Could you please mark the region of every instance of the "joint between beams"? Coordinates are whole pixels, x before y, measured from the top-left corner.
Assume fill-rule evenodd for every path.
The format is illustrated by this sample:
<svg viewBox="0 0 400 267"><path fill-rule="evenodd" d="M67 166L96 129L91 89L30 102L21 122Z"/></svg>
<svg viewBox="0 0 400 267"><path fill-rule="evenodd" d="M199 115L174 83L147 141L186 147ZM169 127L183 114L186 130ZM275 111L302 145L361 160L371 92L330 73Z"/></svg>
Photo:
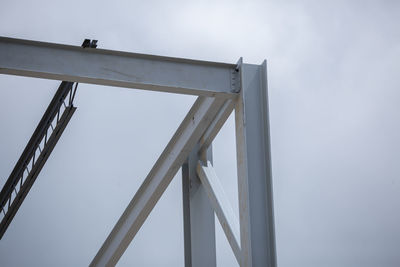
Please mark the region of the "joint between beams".
<svg viewBox="0 0 400 267"><path fill-rule="evenodd" d="M236 68L231 70L231 88L233 93L239 93L240 91L240 83L241 85L240 78L240 68Z"/></svg>

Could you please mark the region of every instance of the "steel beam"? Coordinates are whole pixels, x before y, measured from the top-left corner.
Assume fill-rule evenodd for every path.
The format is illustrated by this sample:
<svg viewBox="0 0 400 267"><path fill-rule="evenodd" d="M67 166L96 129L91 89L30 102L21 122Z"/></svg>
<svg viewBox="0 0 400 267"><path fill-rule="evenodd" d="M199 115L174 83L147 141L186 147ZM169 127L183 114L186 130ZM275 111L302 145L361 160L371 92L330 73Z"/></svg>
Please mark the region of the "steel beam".
<svg viewBox="0 0 400 267"><path fill-rule="evenodd" d="M196 266L216 266L215 220L214 212L204 187L199 178L196 171L198 160L205 162L209 161L212 162L212 148L211 144L214 139L231 113L235 105L234 99L227 99L224 104L201 138L199 143L191 153L184 165L182 167L183 206L184 230L185 266L191 267Z"/></svg>
<svg viewBox="0 0 400 267"><path fill-rule="evenodd" d="M2 189L0 193L0 206L4 216L1 220L0 225L0 240L14 217L44 165L58 141L70 119L76 109L72 104L72 100L69 101L68 108L66 105L60 119L60 113L62 110L62 106L68 94L71 98L73 82L69 82L63 81L60 85L39 123ZM52 124L55 120L55 129L51 132ZM28 175L24 181L24 171L28 171ZM39 148L42 142L43 149ZM52 135L48 138L49 131Z"/></svg>
<svg viewBox="0 0 400 267"><path fill-rule="evenodd" d="M212 267L216 267L216 252L215 229L215 220L214 211L211 205L204 187L201 182L196 172L197 163L203 155L199 155L199 144L197 144L182 167L183 210L184 228L184 245L185 267L201 267L205 266ZM203 156L205 161L212 161L212 148L211 145Z"/></svg>
<svg viewBox="0 0 400 267"><path fill-rule="evenodd" d="M269 129L266 66L266 61L261 65L242 64L238 65L131 53L115 51L0 37L0 74L5 74L131 88L201 96L197 100L124 212L116 225L93 260L90 266L112 266L116 264L167 187L171 180L195 146L201 160L206 160L205 152L235 106L236 140L237 154L240 225L240 246L234 237L231 225L224 228L236 256L242 266L257 266L276 267L276 259ZM200 166L198 170L208 191L221 224L230 224L226 212L222 206L220 194L213 190L217 188L215 175L208 169ZM71 106L70 115L76 110ZM63 118L68 122L70 116Z"/></svg>
<svg viewBox="0 0 400 267"><path fill-rule="evenodd" d="M193 149L224 103L224 99L204 97L199 97L181 124L161 155L144 181L104 243L89 266L114 266L118 261L136 234L180 167Z"/></svg>
<svg viewBox="0 0 400 267"><path fill-rule="evenodd" d="M31 77L113 86L159 91L204 96L235 97L238 88L236 65L230 64L184 59L158 56L82 47L0 37L0 74L8 74Z"/></svg>
<svg viewBox="0 0 400 267"><path fill-rule="evenodd" d="M200 154L203 154L211 144L214 139L228 118L234 108L236 102L232 99L233 100L230 99L225 102L223 107L220 110L210 126L207 130L202 137L200 141Z"/></svg>
<svg viewBox="0 0 400 267"><path fill-rule="evenodd" d="M76 107L68 106L64 111L57 125L49 138L47 143L44 147L38 158L24 181L22 181L22 176L20 179L21 184L20 188L11 201L11 195L8 203L12 203L8 208L8 209L1 221L0 226L0 238L3 236L9 225L13 219L22 203L29 192L36 179L62 134L75 111ZM16 190L17 184L12 189ZM5 202L4 205L8 205ZM13 193L11 190L11 194ZM2 205L3 211L4 209Z"/></svg>
<svg viewBox="0 0 400 267"><path fill-rule="evenodd" d="M205 165L199 161L197 165L197 173L206 192L213 208L218 218L224 232L236 258L237 261L240 265L241 259L241 251L238 239L239 231L239 221L236 217L220 182L209 160Z"/></svg>
<svg viewBox="0 0 400 267"><path fill-rule="evenodd" d="M240 64L241 86L241 90L235 110L237 157L239 202L240 222L242 258L241 266L257 266L272 267L276 266L276 259L274 225L272 178L271 171L270 142L268 111L267 82L266 69L266 60L262 65Z"/></svg>

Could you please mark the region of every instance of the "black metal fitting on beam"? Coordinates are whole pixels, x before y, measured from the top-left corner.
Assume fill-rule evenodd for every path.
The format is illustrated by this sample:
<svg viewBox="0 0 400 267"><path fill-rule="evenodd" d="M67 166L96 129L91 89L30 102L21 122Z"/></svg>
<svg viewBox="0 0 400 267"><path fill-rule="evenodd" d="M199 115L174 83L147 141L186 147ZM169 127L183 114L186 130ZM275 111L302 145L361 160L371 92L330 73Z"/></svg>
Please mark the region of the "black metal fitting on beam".
<svg viewBox="0 0 400 267"><path fill-rule="evenodd" d="M82 44L81 46L84 48L96 48L97 46L97 44L98 40L95 40L85 39Z"/></svg>

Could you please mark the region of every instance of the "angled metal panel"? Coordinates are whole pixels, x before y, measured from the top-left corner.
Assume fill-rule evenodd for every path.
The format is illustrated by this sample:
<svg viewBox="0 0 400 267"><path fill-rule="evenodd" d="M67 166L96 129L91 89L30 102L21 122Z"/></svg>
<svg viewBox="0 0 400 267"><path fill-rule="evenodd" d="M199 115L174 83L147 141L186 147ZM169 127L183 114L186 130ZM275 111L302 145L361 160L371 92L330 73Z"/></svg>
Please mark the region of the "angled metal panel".
<svg viewBox="0 0 400 267"><path fill-rule="evenodd" d="M275 238L274 225L273 199L271 163L267 89L266 62L261 65L241 64L240 69L242 86L235 111L238 176L239 204L241 240L242 260L241 266L255 266L276 267L276 261Z"/></svg>
<svg viewBox="0 0 400 267"><path fill-rule="evenodd" d="M223 104L225 100L217 98L199 97L196 101L159 158L131 201L126 209L91 263L90 266L114 266L118 261L134 237L178 170L195 146L206 129L210 124Z"/></svg>
<svg viewBox="0 0 400 267"><path fill-rule="evenodd" d="M237 91L237 73L233 64L228 64L157 56L98 49L80 47L0 37L0 73L32 77L114 86L186 94L207 96L234 97Z"/></svg>
<svg viewBox="0 0 400 267"><path fill-rule="evenodd" d="M196 172L197 163L200 159L199 150L199 145L197 144L182 167L183 210L184 228L184 243L185 267L201 267L205 266L212 267L216 267L216 252L215 229L215 220L214 211L211 205L204 187L201 182ZM206 161L212 161L212 148L211 145L204 156Z"/></svg>
<svg viewBox="0 0 400 267"><path fill-rule="evenodd" d="M197 167L197 173L206 192L213 208L219 220L223 230L232 249L238 263L240 264L241 260L241 250L238 239L239 231L239 221L236 217L220 182L210 162L208 162L205 166L200 162L198 162Z"/></svg>

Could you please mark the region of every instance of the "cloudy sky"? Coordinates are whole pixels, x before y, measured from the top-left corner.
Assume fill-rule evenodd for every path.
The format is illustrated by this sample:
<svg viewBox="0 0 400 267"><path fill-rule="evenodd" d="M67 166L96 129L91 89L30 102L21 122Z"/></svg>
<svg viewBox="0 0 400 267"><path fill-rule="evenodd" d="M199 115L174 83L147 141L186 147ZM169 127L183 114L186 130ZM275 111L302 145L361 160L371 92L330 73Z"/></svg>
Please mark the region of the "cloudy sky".
<svg viewBox="0 0 400 267"><path fill-rule="evenodd" d="M69 44L80 45L84 38L98 39L101 48L196 59L235 63L242 56L246 63L260 64L264 58L268 60L268 69L278 266L400 266L400 163L400 105L399 63L400 59L400 3L393 1L162 1L31 1L2 0L0 4L0 36ZM75 102L78 109L6 233L0 242L0 266L85 266L89 264L194 101L195 97L128 89L80 84ZM0 186L5 182L59 84L55 81L0 75ZM119 262L119 266L184 266L181 176L179 172ZM214 165L234 208L237 213L234 125L231 117L214 143ZM219 266L237 266L233 254L217 222L217 261Z"/></svg>

